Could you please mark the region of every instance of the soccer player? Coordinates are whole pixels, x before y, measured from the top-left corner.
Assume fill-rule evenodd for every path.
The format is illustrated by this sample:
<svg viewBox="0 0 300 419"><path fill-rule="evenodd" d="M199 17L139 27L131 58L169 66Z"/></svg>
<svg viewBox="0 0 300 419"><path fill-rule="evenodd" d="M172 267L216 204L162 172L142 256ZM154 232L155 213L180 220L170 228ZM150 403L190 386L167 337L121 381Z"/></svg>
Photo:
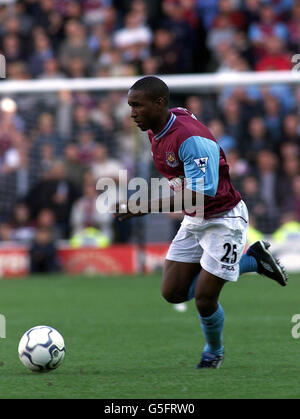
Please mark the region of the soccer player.
<svg viewBox="0 0 300 419"><path fill-rule="evenodd" d="M157 170L169 181L170 187L177 191L181 189L180 199L184 201L185 191L191 193L194 203L199 194L204 195L204 218L194 213L186 212L180 227L168 250L163 270L162 295L170 303L180 303L194 298L198 312L203 333L206 342L198 368L219 368L224 358L222 335L224 321L224 311L219 301L220 292L227 281L236 281L241 274L247 272L257 272L266 276L285 286L287 282L287 276L279 261L274 258L268 249L270 244L262 240L252 245L243 256L243 251L246 243L248 224L248 212L239 192L235 190L230 181L229 170L225 155L208 128L196 119L187 109L181 108L169 109L169 87L160 79L153 76L147 76L138 80L128 91L128 103L131 109L131 116L141 131L147 131L152 148L153 159ZM153 200L144 203L144 210L138 213L130 212L126 203L124 213L120 212L121 203L117 208L118 216L120 220L143 215L153 208ZM170 212L174 211L176 206L176 192L170 201ZM164 204L163 199L158 199L157 204L162 212ZM201 188L198 187L197 179L202 179Z"/></svg>

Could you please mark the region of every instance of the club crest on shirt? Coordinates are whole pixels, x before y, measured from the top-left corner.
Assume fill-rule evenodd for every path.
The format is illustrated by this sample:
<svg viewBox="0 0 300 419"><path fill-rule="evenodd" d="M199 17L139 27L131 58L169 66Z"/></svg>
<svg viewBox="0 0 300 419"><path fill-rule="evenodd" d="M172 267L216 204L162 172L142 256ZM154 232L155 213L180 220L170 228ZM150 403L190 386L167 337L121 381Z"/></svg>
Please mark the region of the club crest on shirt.
<svg viewBox="0 0 300 419"><path fill-rule="evenodd" d="M179 165L179 161L176 158L176 157L175 153L171 151L167 151L166 154L166 163L171 167L177 167Z"/></svg>
<svg viewBox="0 0 300 419"><path fill-rule="evenodd" d="M208 159L208 157L202 157L200 158L194 159L194 161L199 169L204 173L206 172L207 163Z"/></svg>

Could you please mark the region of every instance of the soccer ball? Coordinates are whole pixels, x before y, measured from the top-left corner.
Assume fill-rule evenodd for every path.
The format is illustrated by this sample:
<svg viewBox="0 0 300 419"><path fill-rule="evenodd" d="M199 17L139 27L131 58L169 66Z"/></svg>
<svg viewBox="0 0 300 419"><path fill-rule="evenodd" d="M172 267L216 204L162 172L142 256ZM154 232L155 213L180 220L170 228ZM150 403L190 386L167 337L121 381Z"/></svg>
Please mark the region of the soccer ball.
<svg viewBox="0 0 300 419"><path fill-rule="evenodd" d="M42 372L49 371L58 367L63 361L65 354L65 348L64 339L58 331L51 327L42 325L34 327L25 332L19 343L18 349L19 357L24 366L33 371Z"/></svg>

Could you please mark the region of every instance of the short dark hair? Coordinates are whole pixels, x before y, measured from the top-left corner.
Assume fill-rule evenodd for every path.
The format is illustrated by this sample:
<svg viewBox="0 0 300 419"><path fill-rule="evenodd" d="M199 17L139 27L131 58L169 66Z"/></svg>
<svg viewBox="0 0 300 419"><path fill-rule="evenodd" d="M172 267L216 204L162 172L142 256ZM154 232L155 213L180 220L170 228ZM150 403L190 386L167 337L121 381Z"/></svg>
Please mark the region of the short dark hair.
<svg viewBox="0 0 300 419"><path fill-rule="evenodd" d="M169 102L169 98L170 94L169 89L166 83L164 82L159 78L154 76L147 76L140 79L136 82L133 85L130 89L131 90L141 90L145 92L152 100L154 100L161 97L164 101L166 106L168 106Z"/></svg>

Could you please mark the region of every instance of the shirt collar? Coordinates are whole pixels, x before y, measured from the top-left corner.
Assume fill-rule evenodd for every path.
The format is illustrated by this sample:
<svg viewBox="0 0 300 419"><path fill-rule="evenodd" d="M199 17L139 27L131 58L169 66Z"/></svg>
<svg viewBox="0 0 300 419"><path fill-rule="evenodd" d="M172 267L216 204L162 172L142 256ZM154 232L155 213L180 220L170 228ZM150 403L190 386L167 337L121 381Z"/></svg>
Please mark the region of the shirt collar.
<svg viewBox="0 0 300 419"><path fill-rule="evenodd" d="M167 122L165 126L158 134L154 136L154 139L157 140L161 139L169 130L173 124L176 118L175 113L174 115L171 111L170 113L170 117Z"/></svg>

